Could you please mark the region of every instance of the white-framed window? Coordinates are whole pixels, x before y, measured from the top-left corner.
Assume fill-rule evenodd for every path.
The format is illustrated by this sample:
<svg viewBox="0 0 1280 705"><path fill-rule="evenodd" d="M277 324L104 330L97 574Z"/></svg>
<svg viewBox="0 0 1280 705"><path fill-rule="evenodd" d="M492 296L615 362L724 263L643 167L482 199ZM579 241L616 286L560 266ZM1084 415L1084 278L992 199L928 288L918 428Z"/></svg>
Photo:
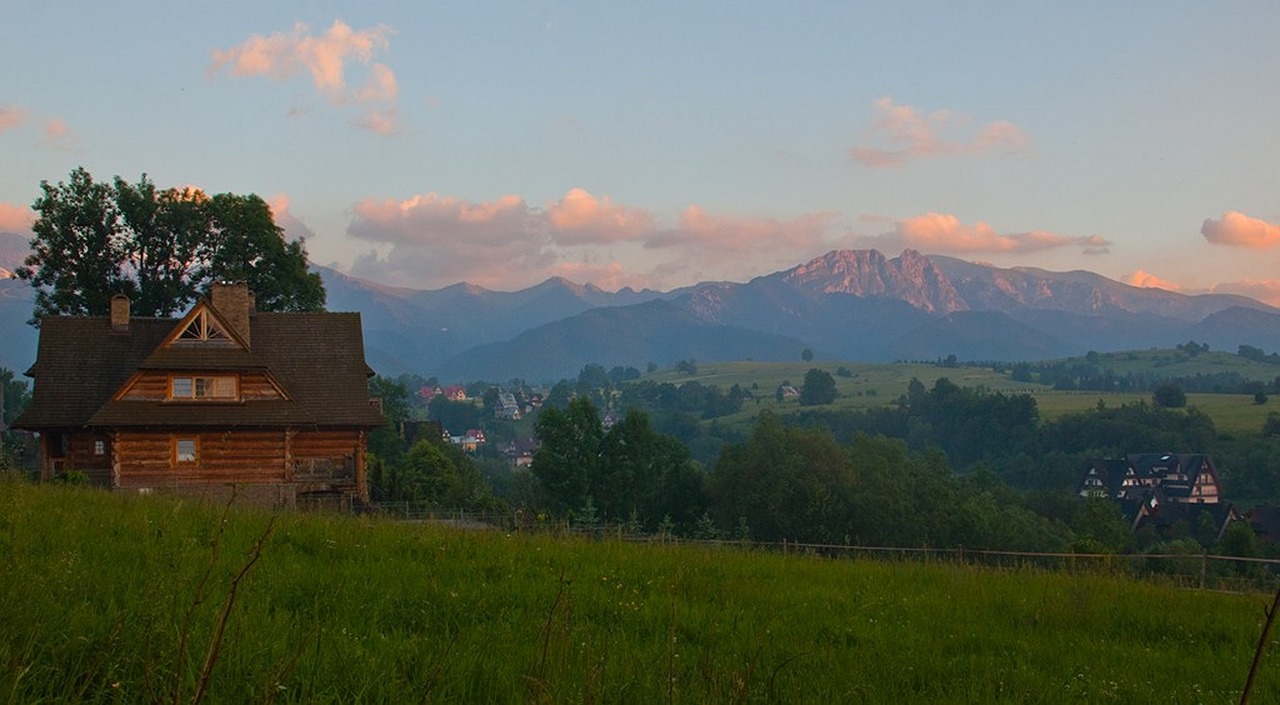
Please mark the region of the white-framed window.
<svg viewBox="0 0 1280 705"><path fill-rule="evenodd" d="M94 440L94 456L101 456L105 455L106 446L106 442L103 440Z"/></svg>
<svg viewBox="0 0 1280 705"><path fill-rule="evenodd" d="M202 400L233 401L238 398L238 378L233 375L175 375L170 378L169 398L173 400Z"/></svg>
<svg viewBox="0 0 1280 705"><path fill-rule="evenodd" d="M199 445L197 437L175 437L174 442L174 457L176 463L193 463L197 461Z"/></svg>

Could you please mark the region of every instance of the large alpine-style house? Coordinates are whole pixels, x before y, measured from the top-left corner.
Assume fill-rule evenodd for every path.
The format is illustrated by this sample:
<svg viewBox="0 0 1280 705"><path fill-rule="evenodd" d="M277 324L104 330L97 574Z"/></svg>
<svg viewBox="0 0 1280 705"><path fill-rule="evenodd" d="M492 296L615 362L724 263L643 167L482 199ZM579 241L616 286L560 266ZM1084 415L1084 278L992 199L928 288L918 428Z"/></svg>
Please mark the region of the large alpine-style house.
<svg viewBox="0 0 1280 705"><path fill-rule="evenodd" d="M36 362L26 374L34 379L31 405L12 425L38 433L41 476L48 480L68 471L84 472L92 483L120 490L193 493L220 498L235 488L236 496L252 502L280 506L346 503L367 499L365 464L367 434L382 423L381 411L370 398L359 313L322 312L255 313L253 296L244 284L214 284L210 298L199 300L183 318L130 318L130 302L124 295L113 298L109 317L42 317Z"/></svg>
<svg viewBox="0 0 1280 705"><path fill-rule="evenodd" d="M1080 484L1079 491L1080 496L1125 500L1142 499L1153 493L1162 494L1162 501L1189 504L1218 504L1220 499L1218 474L1210 456L1202 454L1137 453L1127 455L1123 458L1102 458L1090 460Z"/></svg>
<svg viewBox="0 0 1280 705"><path fill-rule="evenodd" d="M1180 524L1189 525L1199 521L1200 514L1207 514L1220 536L1230 522L1240 520L1241 516L1231 504L1222 500L1218 472L1210 456L1202 454L1160 453L1135 453L1119 458L1097 458L1089 461L1078 486L1078 494L1083 497L1107 499L1119 503L1123 514L1135 530L1148 525L1161 533Z"/></svg>

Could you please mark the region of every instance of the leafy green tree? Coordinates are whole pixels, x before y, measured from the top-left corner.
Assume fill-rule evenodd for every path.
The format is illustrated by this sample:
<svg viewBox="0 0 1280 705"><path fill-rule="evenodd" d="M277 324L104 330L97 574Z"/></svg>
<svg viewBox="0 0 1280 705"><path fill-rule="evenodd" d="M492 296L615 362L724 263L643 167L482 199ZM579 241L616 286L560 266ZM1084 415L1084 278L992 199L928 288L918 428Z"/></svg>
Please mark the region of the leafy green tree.
<svg viewBox="0 0 1280 705"><path fill-rule="evenodd" d="M1261 551L1258 539L1254 531L1247 521L1236 521L1229 524L1224 531L1221 539L1218 543L1216 550L1220 555L1248 558L1256 558L1261 556ZM1264 573L1261 564L1246 562L1232 562L1233 571L1240 575L1254 577Z"/></svg>
<svg viewBox="0 0 1280 705"><path fill-rule="evenodd" d="M41 182L42 193L32 205L39 215L33 225L32 252L15 274L31 283L36 292L32 324L45 315L107 315L112 295L125 294L132 298L132 312L139 316L168 316L186 308L217 280L245 281L254 295L259 311L322 310L326 296L319 275L309 271L302 241L286 242L265 201L255 195L218 194L211 197L196 189L158 189L145 175L134 185L116 177L113 183L98 182L82 167L72 171L68 182Z"/></svg>
<svg viewBox="0 0 1280 705"><path fill-rule="evenodd" d="M543 408L567 409L574 395L573 386L566 380L563 379L552 386L544 400Z"/></svg>
<svg viewBox="0 0 1280 705"><path fill-rule="evenodd" d="M810 349L807 348L802 351L801 356L802 361L807 362L811 362L814 357L814 352Z"/></svg>
<svg viewBox="0 0 1280 705"><path fill-rule="evenodd" d="M719 526L733 526L744 518L757 540L776 541L784 539L814 541L839 539L846 533L855 481L847 455L825 431L785 426L773 413L765 412L760 415L747 442L724 447L712 473L710 491L713 512Z"/></svg>
<svg viewBox="0 0 1280 705"><path fill-rule="evenodd" d="M439 443L423 440L414 444L405 455L402 465L402 472L401 486L404 499L442 504L450 492L458 483L457 471L453 463L445 454Z"/></svg>
<svg viewBox="0 0 1280 705"><path fill-rule="evenodd" d="M71 173L70 183L51 184L41 181L42 194L34 203L32 208L40 214L32 227L35 236L31 242L32 252L15 272L20 279L30 281L35 291L34 323L40 316L48 314L79 315L103 315L108 314L111 296L128 289L128 277L123 268L128 251L121 232L120 215L110 183L95 182L86 170L79 168Z"/></svg>
<svg viewBox="0 0 1280 705"><path fill-rule="evenodd" d="M369 386L370 396L380 400L383 416L393 425L409 419L410 413L408 392L404 384L396 379L377 375L369 379Z"/></svg>
<svg viewBox="0 0 1280 705"><path fill-rule="evenodd" d="M836 387L834 379L830 374L817 368L812 368L806 373L799 400L801 406L808 406L826 404L833 402L836 396Z"/></svg>
<svg viewBox="0 0 1280 705"><path fill-rule="evenodd" d="M535 423L535 432L541 444L532 459L530 470L544 489L555 510L562 512L583 507L590 492L590 478L597 475L600 465L600 447L604 437L604 431L596 408L585 398L580 397L570 400L566 409L543 408Z"/></svg>
<svg viewBox="0 0 1280 705"><path fill-rule="evenodd" d="M633 513L646 526L655 526L664 514L673 514L680 523L686 523L693 518L692 512L703 506L699 473L691 467L689 449L671 436L658 433L651 426L647 415L637 410L631 410L604 435L601 446L601 462L596 475L589 479L591 491L606 520L619 521Z"/></svg>
<svg viewBox="0 0 1280 705"><path fill-rule="evenodd" d="M15 372L6 368L0 368L0 395L3 399L3 416L1 420L0 427L7 428L18 415L24 411L30 402L30 395L26 383L17 379Z"/></svg>
<svg viewBox="0 0 1280 705"><path fill-rule="evenodd" d="M131 309L148 316L169 316L182 309L198 295L197 285L192 275L204 245L203 236L211 227L208 196L195 189L166 189L161 191L144 175L137 184L130 184L117 176L114 182L115 200L121 219L123 243L126 247L127 269L132 269L133 277L127 292L131 299Z"/></svg>
<svg viewBox="0 0 1280 705"><path fill-rule="evenodd" d="M487 482L472 460L457 449L434 440L422 440L415 443L407 452L397 471L399 496L392 498L431 503L438 506L476 511L493 508L496 504Z"/></svg>
<svg viewBox="0 0 1280 705"><path fill-rule="evenodd" d="M1186 396L1184 391L1178 385L1170 383L1158 385L1153 392L1153 400L1156 405L1163 408L1180 408L1186 406Z"/></svg>
<svg viewBox="0 0 1280 705"><path fill-rule="evenodd" d="M482 408L469 401L452 401L439 394L428 404L428 416L429 420L439 421L445 430L457 435L471 429L481 427Z"/></svg>

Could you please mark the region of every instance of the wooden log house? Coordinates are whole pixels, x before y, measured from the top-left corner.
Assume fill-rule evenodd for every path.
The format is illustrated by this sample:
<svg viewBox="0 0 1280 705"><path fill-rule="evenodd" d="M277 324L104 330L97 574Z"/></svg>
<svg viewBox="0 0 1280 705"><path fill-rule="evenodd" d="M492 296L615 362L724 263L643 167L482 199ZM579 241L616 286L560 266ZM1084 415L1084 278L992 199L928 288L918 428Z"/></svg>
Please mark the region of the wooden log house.
<svg viewBox="0 0 1280 705"><path fill-rule="evenodd" d="M91 483L122 491L193 493L218 499L236 487L237 496L252 502L286 507L348 503L367 499L365 468L367 434L382 423L380 410L368 395L368 378L374 374L365 362L359 313L307 312L271 313L254 311L253 297L244 284L215 284L209 298L198 301L182 319L130 318L128 298L114 297L109 317L43 317L37 359L27 375L34 379L32 403L13 425L39 434L41 476L47 480L72 470L86 473Z"/></svg>

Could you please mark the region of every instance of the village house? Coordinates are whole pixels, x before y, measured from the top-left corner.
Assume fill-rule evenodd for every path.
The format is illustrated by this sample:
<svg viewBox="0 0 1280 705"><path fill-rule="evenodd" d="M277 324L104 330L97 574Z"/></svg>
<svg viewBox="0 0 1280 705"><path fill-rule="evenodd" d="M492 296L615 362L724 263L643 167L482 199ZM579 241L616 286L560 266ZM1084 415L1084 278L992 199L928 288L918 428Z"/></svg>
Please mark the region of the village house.
<svg viewBox="0 0 1280 705"><path fill-rule="evenodd" d="M37 359L26 375L34 378L32 403L13 425L39 434L40 477L48 480L68 471L84 472L91 483L118 490L226 496L234 485L237 498L275 506L343 505L367 499L365 468L367 434L383 421L368 392L368 378L374 374L365 362L359 314L323 312L255 313L253 297L244 284L215 284L210 297L199 301L181 319L131 318L128 298L114 297L109 317L43 317Z"/></svg>
<svg viewBox="0 0 1280 705"><path fill-rule="evenodd" d="M494 410L495 417L499 419L514 420L519 420L521 417L520 405L514 393L505 391L499 391L496 406Z"/></svg>
<svg viewBox="0 0 1280 705"><path fill-rule="evenodd" d="M539 442L535 437L519 438L501 446L499 452L513 468L522 468L531 465L533 456L539 447Z"/></svg>
<svg viewBox="0 0 1280 705"><path fill-rule="evenodd" d="M458 436L449 436L449 442L460 447L464 452L471 453L477 453L479 446L486 444L486 439L485 432L481 429L468 429L465 434Z"/></svg>

